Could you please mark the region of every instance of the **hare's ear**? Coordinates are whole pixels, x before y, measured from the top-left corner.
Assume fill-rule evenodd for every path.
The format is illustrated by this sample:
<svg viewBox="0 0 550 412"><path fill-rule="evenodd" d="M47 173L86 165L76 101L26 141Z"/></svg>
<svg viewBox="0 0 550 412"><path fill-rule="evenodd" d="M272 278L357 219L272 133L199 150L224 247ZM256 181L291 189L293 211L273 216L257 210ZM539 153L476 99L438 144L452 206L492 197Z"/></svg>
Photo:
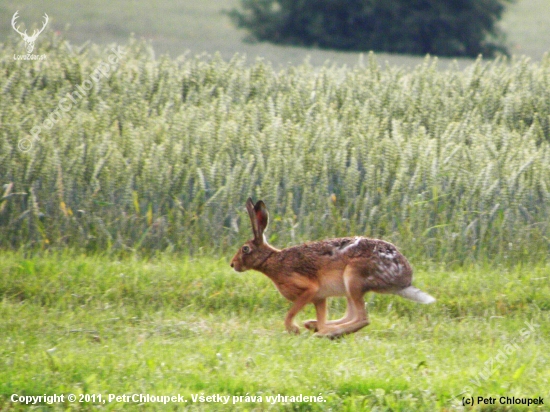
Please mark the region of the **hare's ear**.
<svg viewBox="0 0 550 412"><path fill-rule="evenodd" d="M249 198L246 203L246 208L249 214L251 222L254 235L254 239L256 242L263 243L263 233L266 228L268 224L268 214L267 209L263 201L258 201L255 206L251 198Z"/></svg>
<svg viewBox="0 0 550 412"><path fill-rule="evenodd" d="M248 198L247 202L246 203L246 208L248 212L251 222L253 232L254 236L254 239L258 239L261 235L259 236L258 222L257 222L254 204L251 198Z"/></svg>
<svg viewBox="0 0 550 412"><path fill-rule="evenodd" d="M263 201L259 200L254 207L256 218L258 224L259 232L260 236L263 236L263 232L264 232L268 225L269 220L269 216L266 205Z"/></svg>

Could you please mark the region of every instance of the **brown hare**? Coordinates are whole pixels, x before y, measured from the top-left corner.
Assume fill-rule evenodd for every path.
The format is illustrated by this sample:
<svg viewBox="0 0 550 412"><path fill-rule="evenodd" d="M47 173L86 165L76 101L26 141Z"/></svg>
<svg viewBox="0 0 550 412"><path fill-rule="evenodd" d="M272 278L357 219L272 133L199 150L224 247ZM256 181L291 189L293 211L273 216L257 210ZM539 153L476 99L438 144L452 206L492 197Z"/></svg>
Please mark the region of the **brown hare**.
<svg viewBox="0 0 550 412"><path fill-rule="evenodd" d="M231 261L231 267L240 272L252 269L262 272L270 278L282 295L293 303L285 318L285 325L288 333L299 333L299 327L292 321L296 314L308 303L314 303L316 310L316 320L309 320L304 323L305 328L316 331L316 336L324 336L334 338L357 331L370 324L363 297L369 291L381 293L396 294L408 299L425 304L436 302L434 298L411 285L412 269L405 257L401 254L393 244L380 240L361 237L352 237L332 239L308 243L279 250L266 243L264 232L268 225L268 212L264 202L260 200L255 205L249 197L246 206L252 225L254 238L244 244ZM327 321L326 298L333 296L347 296L347 311L345 316L339 320Z"/></svg>

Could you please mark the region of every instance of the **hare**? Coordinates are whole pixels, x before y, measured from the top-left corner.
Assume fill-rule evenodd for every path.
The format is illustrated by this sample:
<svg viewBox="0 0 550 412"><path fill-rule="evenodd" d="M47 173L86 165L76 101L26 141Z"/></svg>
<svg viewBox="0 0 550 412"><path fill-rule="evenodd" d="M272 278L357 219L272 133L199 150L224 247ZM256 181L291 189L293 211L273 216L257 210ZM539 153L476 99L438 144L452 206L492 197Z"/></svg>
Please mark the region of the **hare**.
<svg viewBox="0 0 550 412"><path fill-rule="evenodd" d="M305 328L316 332L315 336L334 338L357 331L370 324L363 297L367 291L394 294L426 305L436 301L433 297L412 286L412 268L406 259L393 244L380 240L361 237L348 237L312 242L279 250L269 245L266 240L264 233L268 225L269 215L265 204L260 199L256 204L249 198L245 204L250 217L254 238L243 245L233 258L230 264L238 273L252 269L263 273L271 279L281 294L293 304L285 317L285 328L290 333L299 333L299 327L292 321L296 314L308 303L313 303L316 310L316 320L309 320L304 323ZM326 299L332 296L347 296L347 310L345 316L338 320L327 321Z"/></svg>

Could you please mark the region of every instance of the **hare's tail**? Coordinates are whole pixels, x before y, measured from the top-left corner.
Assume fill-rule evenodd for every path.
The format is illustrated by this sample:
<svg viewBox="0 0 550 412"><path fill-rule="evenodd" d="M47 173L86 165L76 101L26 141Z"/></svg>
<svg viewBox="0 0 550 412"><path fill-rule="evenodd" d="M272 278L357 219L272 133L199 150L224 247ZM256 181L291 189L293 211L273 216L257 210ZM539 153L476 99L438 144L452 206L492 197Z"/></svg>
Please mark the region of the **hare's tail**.
<svg viewBox="0 0 550 412"><path fill-rule="evenodd" d="M424 304L430 304L436 301L436 299L428 294L424 292L413 286L410 286L406 288L399 291L393 292L393 293L410 300Z"/></svg>

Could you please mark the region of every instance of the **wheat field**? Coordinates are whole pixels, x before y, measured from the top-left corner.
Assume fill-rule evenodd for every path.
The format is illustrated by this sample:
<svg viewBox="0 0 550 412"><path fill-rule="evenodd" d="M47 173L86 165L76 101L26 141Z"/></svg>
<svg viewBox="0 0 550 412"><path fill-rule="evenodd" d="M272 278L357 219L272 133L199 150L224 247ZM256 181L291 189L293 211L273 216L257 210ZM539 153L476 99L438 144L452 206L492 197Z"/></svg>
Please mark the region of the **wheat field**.
<svg viewBox="0 0 550 412"><path fill-rule="evenodd" d="M150 47L132 39L105 75L99 75L97 68L106 67L115 47L86 46L78 48L52 35L36 53L48 55L46 61L13 61L20 45L16 42L3 44L0 85L3 97L0 104L0 174L4 192L0 205L1 247L49 249L69 246L85 250L138 251L225 252L251 233L243 206L247 196L264 199L271 213L269 241L281 246L309 240L353 234L384 238L397 243L411 257L459 264L470 261L542 261L549 251L550 172L550 58L534 64L526 60L477 62L465 70L437 70L437 59L427 59L413 71L378 64L373 54L353 68L330 66L315 68L306 64L277 71L263 61L248 62L236 55L230 62L214 56L153 59Z"/></svg>

